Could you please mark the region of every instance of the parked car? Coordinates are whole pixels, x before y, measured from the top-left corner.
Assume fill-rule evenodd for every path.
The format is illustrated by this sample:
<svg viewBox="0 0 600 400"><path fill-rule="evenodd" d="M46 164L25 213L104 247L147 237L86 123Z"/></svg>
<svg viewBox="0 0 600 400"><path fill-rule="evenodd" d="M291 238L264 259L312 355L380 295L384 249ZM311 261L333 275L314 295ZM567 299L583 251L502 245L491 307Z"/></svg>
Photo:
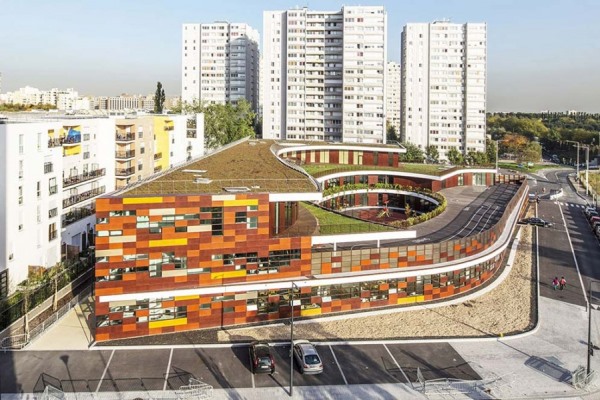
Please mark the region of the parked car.
<svg viewBox="0 0 600 400"><path fill-rule="evenodd" d="M525 224L538 226L543 227L552 227L553 223L544 220L540 218L534 217L529 217L531 218L526 218L519 221L520 224Z"/></svg>
<svg viewBox="0 0 600 400"><path fill-rule="evenodd" d="M589 220L594 217L600 216L600 214L596 211L589 211L586 215L588 219Z"/></svg>
<svg viewBox="0 0 600 400"><path fill-rule="evenodd" d="M600 239L600 227L597 227L595 231L594 231L597 237Z"/></svg>
<svg viewBox="0 0 600 400"><path fill-rule="evenodd" d="M265 342L255 341L251 343L249 351L250 355L252 372L255 374L260 373L266 373L273 374L275 371L275 362L273 356L271 352L271 347Z"/></svg>
<svg viewBox="0 0 600 400"><path fill-rule="evenodd" d="M293 345L294 357L299 366L302 373L305 374L319 374L323 372L323 365L320 357L314 345L306 340L294 340Z"/></svg>
<svg viewBox="0 0 600 400"><path fill-rule="evenodd" d="M596 230L599 226L600 228L600 221L594 221L596 222L592 222L592 231Z"/></svg>
<svg viewBox="0 0 600 400"><path fill-rule="evenodd" d="M600 216L594 216L589 219L590 224L594 225L593 224L597 221L600 221Z"/></svg>
<svg viewBox="0 0 600 400"><path fill-rule="evenodd" d="M598 212L595 207L586 207L584 211L586 217L590 218L590 215L594 214L598 214Z"/></svg>

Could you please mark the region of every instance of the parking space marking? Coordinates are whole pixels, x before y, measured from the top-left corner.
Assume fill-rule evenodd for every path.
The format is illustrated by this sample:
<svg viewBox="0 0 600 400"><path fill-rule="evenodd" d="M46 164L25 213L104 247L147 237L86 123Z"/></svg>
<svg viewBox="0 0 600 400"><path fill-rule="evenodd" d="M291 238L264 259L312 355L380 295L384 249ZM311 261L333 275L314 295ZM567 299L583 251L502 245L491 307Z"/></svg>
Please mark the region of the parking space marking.
<svg viewBox="0 0 600 400"><path fill-rule="evenodd" d="M408 377L400 366L399 364L395 358L390 351L386 344L383 344L384 347L394 362L395 364L406 380L407 383L411 385L411 387L413 386L411 381L410 381Z"/></svg>
<svg viewBox="0 0 600 400"><path fill-rule="evenodd" d="M347 380L341 368L341 366L335 354L331 345L329 345L330 350L336 363L344 381L345 385L349 385L348 384Z"/></svg>
<svg viewBox="0 0 600 400"><path fill-rule="evenodd" d="M171 365L173 353L174 348L171 348L169 359L166 372L165 374L165 378L163 387L163 391L166 391L168 382L170 367L171 369Z"/></svg>
<svg viewBox="0 0 600 400"><path fill-rule="evenodd" d="M102 375L98 383L95 393L98 393L101 386L103 380L106 374L109 367L111 361L115 352L115 349L113 349L110 356L108 361L106 365Z"/></svg>

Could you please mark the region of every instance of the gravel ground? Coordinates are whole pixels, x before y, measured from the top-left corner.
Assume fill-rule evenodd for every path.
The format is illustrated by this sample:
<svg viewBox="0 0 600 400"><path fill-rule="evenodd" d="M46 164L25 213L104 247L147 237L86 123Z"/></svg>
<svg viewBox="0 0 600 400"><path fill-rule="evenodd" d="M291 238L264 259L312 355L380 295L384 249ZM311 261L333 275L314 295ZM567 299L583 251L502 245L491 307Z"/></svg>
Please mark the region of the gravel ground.
<svg viewBox="0 0 600 400"><path fill-rule="evenodd" d="M536 304L534 286L536 280L533 274L532 249L532 226L522 226L521 239L512 269L506 280L493 290L479 297L460 304L411 311L393 312L374 316L349 318L332 321L294 325L294 337L318 341L342 339L351 340L438 337L469 337L496 336L526 331L533 328ZM259 327L222 330L216 333L220 342L247 340L289 340L290 331L289 326L265 326Z"/></svg>

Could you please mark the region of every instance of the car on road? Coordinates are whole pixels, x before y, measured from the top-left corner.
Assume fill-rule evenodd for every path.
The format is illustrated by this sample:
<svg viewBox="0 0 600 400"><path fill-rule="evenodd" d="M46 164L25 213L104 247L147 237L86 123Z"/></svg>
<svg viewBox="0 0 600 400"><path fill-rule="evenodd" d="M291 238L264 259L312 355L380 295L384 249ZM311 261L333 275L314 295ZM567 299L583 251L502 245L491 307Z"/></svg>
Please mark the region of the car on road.
<svg viewBox="0 0 600 400"><path fill-rule="evenodd" d="M540 218L534 217L529 217L531 218L526 218L519 221L520 224L535 225L535 226L546 227L552 227L553 223L544 220Z"/></svg>
<svg viewBox="0 0 600 400"><path fill-rule="evenodd" d="M599 213L598 212L595 207L586 207L584 211L586 217L590 218L590 215L595 214Z"/></svg>
<svg viewBox="0 0 600 400"><path fill-rule="evenodd" d="M305 374L319 374L323 372L323 363L314 345L307 340L295 340L293 343L293 351L294 357L299 366L302 373Z"/></svg>
<svg viewBox="0 0 600 400"><path fill-rule="evenodd" d="M268 343L260 341L255 341L250 344L249 352L250 352L251 367L254 374L262 373L266 373L273 374L275 371L275 362L273 356L271 352L271 348Z"/></svg>

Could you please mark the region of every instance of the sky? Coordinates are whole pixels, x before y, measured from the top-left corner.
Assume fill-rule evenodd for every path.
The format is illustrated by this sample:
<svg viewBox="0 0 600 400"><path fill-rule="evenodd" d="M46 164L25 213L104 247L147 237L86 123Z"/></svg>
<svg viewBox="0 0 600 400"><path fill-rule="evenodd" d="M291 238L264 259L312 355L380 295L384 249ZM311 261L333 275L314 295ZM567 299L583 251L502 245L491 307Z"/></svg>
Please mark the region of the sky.
<svg viewBox="0 0 600 400"><path fill-rule="evenodd" d="M445 18L455 23L486 22L488 31L488 111L511 111L534 112L544 110L561 111L572 110L600 112L600 0L439 0L339 1L323 0L287 1L230 0L216 1L194 0L89 0L0 0L0 53L1 93L12 91L27 85L42 89L59 88L73 88L83 95L149 94L154 92L157 80L162 82L167 96L179 96L181 92L181 27L183 23L208 23L216 21L246 22L262 34L262 16L264 10L283 10L306 6L312 10L339 10L344 5L384 5L388 19L388 61L400 62L400 36L403 26L410 22L429 22Z"/></svg>

